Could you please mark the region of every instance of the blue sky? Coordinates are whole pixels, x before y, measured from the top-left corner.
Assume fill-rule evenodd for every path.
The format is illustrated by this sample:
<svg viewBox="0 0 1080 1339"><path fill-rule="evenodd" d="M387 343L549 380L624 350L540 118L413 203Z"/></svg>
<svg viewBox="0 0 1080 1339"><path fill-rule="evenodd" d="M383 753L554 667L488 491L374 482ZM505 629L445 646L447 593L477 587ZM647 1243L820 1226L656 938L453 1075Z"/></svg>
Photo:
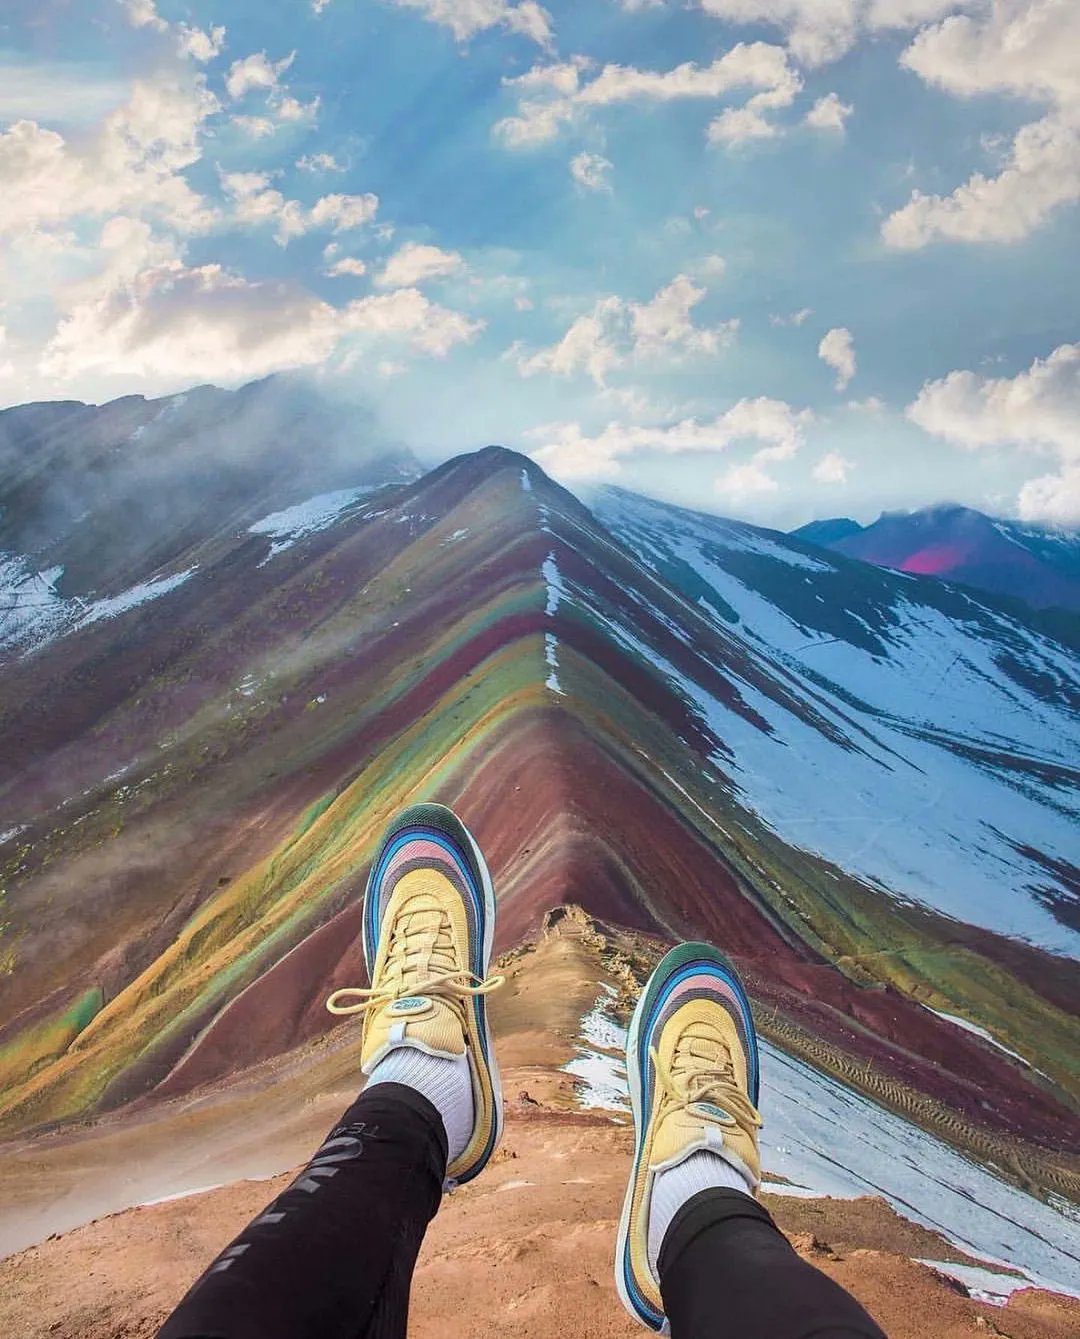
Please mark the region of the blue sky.
<svg viewBox="0 0 1080 1339"><path fill-rule="evenodd" d="M383 430L431 460L497 440L528 452L571 486L597 478L785 528L819 515L879 513L949 499L1037 521L1080 522L1080 10L1073 0L481 0L192 0L9 0L0 21L0 402L168 393L203 381L232 385L294 367L375 408Z"/></svg>

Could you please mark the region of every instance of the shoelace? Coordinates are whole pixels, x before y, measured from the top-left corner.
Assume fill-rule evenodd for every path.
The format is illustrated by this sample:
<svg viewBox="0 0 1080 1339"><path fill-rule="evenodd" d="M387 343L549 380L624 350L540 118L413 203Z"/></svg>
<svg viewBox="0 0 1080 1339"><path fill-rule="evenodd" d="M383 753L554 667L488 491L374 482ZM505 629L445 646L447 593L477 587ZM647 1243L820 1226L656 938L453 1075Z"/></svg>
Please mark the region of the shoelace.
<svg viewBox="0 0 1080 1339"><path fill-rule="evenodd" d="M457 966L449 916L439 907L421 907L403 912L395 921L380 983L369 988L347 987L334 991L325 1003L328 1011L336 1015L350 1015L384 1007L399 999L414 996L440 997L461 1013L461 1002L470 997L487 995L504 984L504 976L491 976L485 979ZM349 1004L338 1003L343 997L353 997L357 1002Z"/></svg>
<svg viewBox="0 0 1080 1339"><path fill-rule="evenodd" d="M762 1126L762 1119L746 1093L738 1085L729 1050L725 1044L702 1025L691 1025L679 1040L670 1065L663 1064L656 1048L649 1049L667 1104L665 1115L677 1110L687 1110L702 1102L714 1104L727 1113L728 1119L717 1118L720 1124L738 1125L747 1133Z"/></svg>

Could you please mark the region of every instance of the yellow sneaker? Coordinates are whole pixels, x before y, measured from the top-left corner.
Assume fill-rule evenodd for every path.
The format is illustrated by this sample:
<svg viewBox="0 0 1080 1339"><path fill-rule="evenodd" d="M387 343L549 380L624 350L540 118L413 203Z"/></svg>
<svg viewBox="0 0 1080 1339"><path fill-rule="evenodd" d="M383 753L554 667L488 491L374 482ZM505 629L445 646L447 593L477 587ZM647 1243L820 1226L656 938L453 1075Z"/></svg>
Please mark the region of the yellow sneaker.
<svg viewBox="0 0 1080 1339"><path fill-rule="evenodd" d="M471 1180L481 1171L500 1141L503 1120L501 1085L487 1025L486 995L503 983L503 977L488 977L495 922L495 899L490 874L476 841L452 811L440 805L425 804L408 807L388 828L370 871L365 893L363 946L371 987L335 990L326 1003L333 1014L365 1013L361 1047L361 1069L369 1076L381 1059L396 1047L409 1047L450 1060L468 1054L474 1102L474 1130L466 1147L447 1169L446 1188Z"/></svg>
<svg viewBox="0 0 1080 1339"><path fill-rule="evenodd" d="M616 1286L623 1304L633 1317L653 1330L668 1333L658 1279L649 1263L648 1240L650 1198L655 1176L700 1150L712 1151L738 1169L754 1187L761 1181L756 1131L762 1123L756 1108L759 1084L757 1043L749 1004L735 968L724 955L704 943L685 943L670 951L658 965L642 992L629 1029L626 1058L635 1129L635 1155L620 1222L615 1259Z"/></svg>

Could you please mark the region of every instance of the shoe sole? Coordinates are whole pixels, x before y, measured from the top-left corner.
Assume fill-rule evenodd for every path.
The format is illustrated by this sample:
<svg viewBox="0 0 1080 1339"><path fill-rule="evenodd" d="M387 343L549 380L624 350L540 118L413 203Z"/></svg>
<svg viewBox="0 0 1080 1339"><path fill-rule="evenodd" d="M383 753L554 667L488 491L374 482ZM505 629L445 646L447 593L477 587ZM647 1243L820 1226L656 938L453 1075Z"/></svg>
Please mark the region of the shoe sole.
<svg viewBox="0 0 1080 1339"><path fill-rule="evenodd" d="M470 871L479 883L483 930L480 956L470 963L470 970L481 979L486 978L489 969L494 936L496 905L494 890L488 866L479 846L464 823L446 806L425 802L403 810L388 827L368 875L364 903L363 949L369 980L377 954L378 936L382 926L372 927L369 923L369 909L372 905L372 895L387 854L399 833L421 829L448 843L452 854L472 856ZM447 1190L467 1182L480 1173L501 1141L504 1117L500 1074L488 1028L485 995L471 998L488 1078L492 1090L494 1119L492 1135L483 1154L464 1174L446 1183Z"/></svg>
<svg viewBox="0 0 1080 1339"><path fill-rule="evenodd" d="M615 1283L621 1301L631 1316L645 1326L661 1334L670 1334L668 1319L664 1314L655 1310L635 1287L630 1242L630 1223L648 1119L652 1109L653 1085L649 1055L640 1053L643 1028L648 1033L672 986L689 975L707 975L711 970L733 990L745 1017L748 1041L747 1056L752 1102L757 1106L759 1083L759 1065L756 1039L749 1002L735 967L726 956L710 945L702 943L684 943L669 951L654 970L641 993L629 1027L626 1051L628 1082L635 1132L635 1152L619 1224L614 1263ZM643 1092L643 1075L650 1070L647 1090Z"/></svg>

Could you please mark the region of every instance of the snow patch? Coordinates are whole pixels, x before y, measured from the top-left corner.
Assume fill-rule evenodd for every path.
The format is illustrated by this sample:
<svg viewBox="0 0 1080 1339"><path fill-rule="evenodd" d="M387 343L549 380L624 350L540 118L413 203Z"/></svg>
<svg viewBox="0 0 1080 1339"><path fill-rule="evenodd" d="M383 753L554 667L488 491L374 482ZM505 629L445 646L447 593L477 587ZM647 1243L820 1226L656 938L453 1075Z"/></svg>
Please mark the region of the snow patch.
<svg viewBox="0 0 1080 1339"><path fill-rule="evenodd" d="M612 1017L609 1010L618 993L604 983L600 983L600 992L593 1006L582 1019L580 1039L575 1043L577 1054L561 1068L574 1077L578 1105L584 1109L626 1112L630 1110L625 1059L627 1030Z"/></svg>
<svg viewBox="0 0 1080 1339"><path fill-rule="evenodd" d="M75 624L78 629L105 619L110 619L157 598L185 583L197 571L197 564L181 572L140 583L116 596L103 599L90 604Z"/></svg>
<svg viewBox="0 0 1080 1339"><path fill-rule="evenodd" d="M983 1268L954 1262L946 1262L915 1257L918 1262L962 1284L974 1300L997 1306L1004 1306L1011 1294L1018 1289L1032 1286L1028 1279Z"/></svg>
<svg viewBox="0 0 1080 1339"><path fill-rule="evenodd" d="M532 483L526 468L522 468L521 473L521 485L522 491L527 493L532 491Z"/></svg>
<svg viewBox="0 0 1080 1339"><path fill-rule="evenodd" d="M358 501L373 492L379 485L365 485L358 488L339 490L317 495L291 507L267 515L249 527L249 533L269 536L273 542L266 560L291 547L303 537L330 528L341 515Z"/></svg>
<svg viewBox="0 0 1080 1339"><path fill-rule="evenodd" d="M548 617L553 616L559 607L560 600L568 598L568 592L564 584L558 568L554 551L551 551L542 565L541 574L545 581L547 594L545 612Z"/></svg>
<svg viewBox="0 0 1080 1339"><path fill-rule="evenodd" d="M63 598L55 588L64 571L63 567L53 567L40 572L34 570L27 558L15 553L0 553L0 648L24 648L42 644L63 632L72 619L71 602Z"/></svg>
<svg viewBox="0 0 1080 1339"><path fill-rule="evenodd" d="M60 565L36 573L25 558L14 554L1 554L0 559L0 648L31 652L68 633L123 614L165 594L186 582L197 569L195 565L181 572L144 581L115 596L89 601L78 597L64 598L55 588L65 570Z"/></svg>
<svg viewBox="0 0 1080 1339"><path fill-rule="evenodd" d="M561 696L566 695L560 684L558 677L558 662L557 657L558 641L554 634L549 633L545 635L545 660L551 669L546 681L546 686L553 692Z"/></svg>
<svg viewBox="0 0 1080 1339"><path fill-rule="evenodd" d="M984 1028L964 1018L923 1005L928 1011L962 1029L983 1039L1000 1051L1019 1061L1029 1068L1033 1068L1023 1056L1000 1043L991 1033Z"/></svg>

